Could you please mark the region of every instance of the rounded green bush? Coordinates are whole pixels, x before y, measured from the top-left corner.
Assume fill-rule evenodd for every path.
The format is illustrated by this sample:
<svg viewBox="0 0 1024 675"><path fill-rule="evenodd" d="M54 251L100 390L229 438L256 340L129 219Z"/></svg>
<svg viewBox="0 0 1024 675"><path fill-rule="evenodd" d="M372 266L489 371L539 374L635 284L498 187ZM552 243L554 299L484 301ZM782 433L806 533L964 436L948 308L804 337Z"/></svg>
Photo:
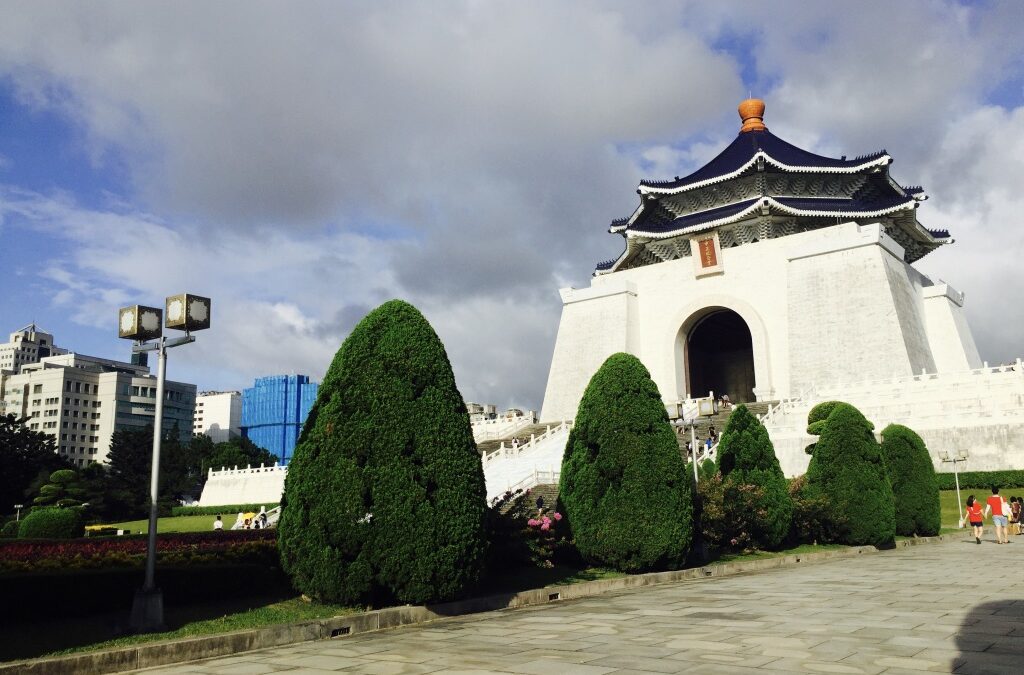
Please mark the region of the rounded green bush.
<svg viewBox="0 0 1024 675"><path fill-rule="evenodd" d="M788 486L766 429L744 404L740 404L734 409L723 431L718 450L718 464L725 483L725 507L727 520L736 525L748 535L750 545L758 548L775 549L782 545L789 532L793 513L793 503L788 493ZM745 499L739 498L741 493L749 497ZM750 488L758 488L754 493Z"/></svg>
<svg viewBox="0 0 1024 675"><path fill-rule="evenodd" d="M339 349L323 381L288 470L278 535L283 566L297 589L313 598L340 603L375 602L421 603L454 599L478 581L486 558L486 494L482 468L462 396L458 390L444 346L424 317L410 304L396 300L383 304L363 318Z"/></svg>
<svg viewBox="0 0 1024 675"><path fill-rule="evenodd" d="M887 546L893 541L895 533L895 515L892 490L878 444L872 432L873 426L855 407L841 402L833 407L813 452L807 474L807 490L809 497L823 496L830 504L841 522L839 542L853 545Z"/></svg>
<svg viewBox="0 0 1024 675"><path fill-rule="evenodd" d="M824 427L825 422L836 406L844 404L839 401L825 401L814 406L808 413L808 421L807 434L816 436L820 435Z"/></svg>
<svg viewBox="0 0 1024 675"><path fill-rule="evenodd" d="M560 493L577 549L587 562L630 572L679 568L684 564L694 532L690 481L658 390L644 365L634 356L619 352L609 357L591 379L582 398L566 448L561 470Z"/></svg>
<svg viewBox="0 0 1024 675"><path fill-rule="evenodd" d="M19 525L19 521L12 520L5 523L0 529L0 538L13 538L17 536Z"/></svg>
<svg viewBox="0 0 1024 675"><path fill-rule="evenodd" d="M882 431L883 440L880 447L893 490L895 502L896 534L907 536L933 536L939 533L941 525L941 511L937 477L934 466L923 439L908 427L896 424L891 424Z"/></svg>
<svg viewBox="0 0 1024 675"><path fill-rule="evenodd" d="M68 539L84 537L84 524L78 509L72 508L63 508L49 507L34 509L21 519L18 530L18 538L41 539L45 538Z"/></svg>

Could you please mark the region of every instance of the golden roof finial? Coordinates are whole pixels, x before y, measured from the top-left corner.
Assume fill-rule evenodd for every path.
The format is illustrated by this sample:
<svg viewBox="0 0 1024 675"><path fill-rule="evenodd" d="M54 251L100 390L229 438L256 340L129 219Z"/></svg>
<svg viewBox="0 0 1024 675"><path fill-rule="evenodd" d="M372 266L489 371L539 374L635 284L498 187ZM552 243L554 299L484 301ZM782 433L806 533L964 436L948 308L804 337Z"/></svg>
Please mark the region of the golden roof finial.
<svg viewBox="0 0 1024 675"><path fill-rule="evenodd" d="M743 122L740 133L752 131L766 131L767 129L763 122L763 117L765 109L764 101L760 99L748 98L741 102L738 107L738 112Z"/></svg>

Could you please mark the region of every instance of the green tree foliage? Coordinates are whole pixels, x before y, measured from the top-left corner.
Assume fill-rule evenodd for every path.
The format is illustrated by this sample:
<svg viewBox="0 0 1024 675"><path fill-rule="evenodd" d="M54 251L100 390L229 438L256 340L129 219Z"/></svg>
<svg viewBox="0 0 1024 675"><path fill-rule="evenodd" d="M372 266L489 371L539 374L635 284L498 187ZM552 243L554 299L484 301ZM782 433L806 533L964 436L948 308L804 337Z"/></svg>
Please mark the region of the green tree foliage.
<svg viewBox="0 0 1024 675"><path fill-rule="evenodd" d="M678 568L684 564L693 536L691 484L660 395L646 368L635 356L622 353L611 355L594 375L583 395L564 455L560 483L560 494L579 553L589 562L629 572Z"/></svg>
<svg viewBox="0 0 1024 675"><path fill-rule="evenodd" d="M21 419L12 414L0 415L0 514L13 513L15 504L26 503L34 482L49 475L56 470L71 467L68 463L56 453L55 443L51 435L29 429L24 423L27 419Z"/></svg>
<svg viewBox="0 0 1024 675"><path fill-rule="evenodd" d="M895 536L895 515L892 490L878 444L872 432L873 426L857 409L848 404L840 403L832 408L820 429L821 433L813 452L807 474L807 487L810 497L823 496L843 521L839 542L854 545L889 545Z"/></svg>
<svg viewBox="0 0 1024 675"><path fill-rule="evenodd" d="M941 525L941 511L937 477L933 464L924 442L918 434L903 425L891 424L882 431L881 451L892 486L895 502L896 533L905 536L919 535L924 536L938 535Z"/></svg>
<svg viewBox="0 0 1024 675"><path fill-rule="evenodd" d="M820 435L826 420L834 409L838 406L844 404L838 401L826 401L816 405L809 411L807 433L816 436ZM807 454L813 454L813 444L807 447Z"/></svg>
<svg viewBox="0 0 1024 675"><path fill-rule="evenodd" d="M69 469L62 469L52 473L49 478L49 482L42 486L38 495L32 502L37 506L52 506L63 507L80 506L85 499L87 493L77 471Z"/></svg>
<svg viewBox="0 0 1024 675"><path fill-rule="evenodd" d="M744 404L739 404L733 411L723 431L718 450L719 468L725 483L725 505L728 521L737 524L738 529L748 533L750 538L749 546L754 548L777 549L783 543L789 532L793 513L793 504L788 492L788 486L766 429Z"/></svg>
<svg viewBox="0 0 1024 675"><path fill-rule="evenodd" d="M84 525L79 509L72 508L46 507L34 509L20 521L18 532L18 538L78 538L84 536Z"/></svg>
<svg viewBox="0 0 1024 675"><path fill-rule="evenodd" d="M413 306L398 300L386 303L368 314L354 329L339 350L324 379L289 467L279 529L282 563L297 589L314 598L339 602L378 600L418 603L456 598L479 580L486 557L484 476L462 396L458 391L444 346L424 317Z"/></svg>

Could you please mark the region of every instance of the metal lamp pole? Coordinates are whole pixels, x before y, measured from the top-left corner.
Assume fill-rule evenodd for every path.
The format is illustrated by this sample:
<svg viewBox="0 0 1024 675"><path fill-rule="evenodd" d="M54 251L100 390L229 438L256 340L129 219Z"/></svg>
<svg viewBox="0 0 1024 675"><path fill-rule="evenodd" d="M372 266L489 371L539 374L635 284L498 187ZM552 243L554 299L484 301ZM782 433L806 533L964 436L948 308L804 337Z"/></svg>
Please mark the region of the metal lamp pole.
<svg viewBox="0 0 1024 675"><path fill-rule="evenodd" d="M950 457L948 452L939 452L940 460L944 463L952 463L954 473L958 507L958 511L960 515L960 522L963 522L964 516L958 477L958 463L967 461L968 456L968 452L964 450L959 453L957 457Z"/></svg>
<svg viewBox="0 0 1024 675"><path fill-rule="evenodd" d="M120 309L120 337L136 340L131 351L136 354L155 350L158 356L156 396L154 412L149 521L145 578L142 588L136 592L132 606L131 627L137 632L149 632L161 629L164 623L162 591L155 585L156 546L158 522L159 474L165 389L167 349L194 342L196 338L188 332L209 327L210 299L183 294L166 298L167 327L186 331L186 336L169 340L163 336L160 324L162 312L155 308L133 306ZM149 343L145 341L154 338L155 342Z"/></svg>
<svg viewBox="0 0 1024 675"><path fill-rule="evenodd" d="M14 506L16 509L16 522L20 522L20 510L25 507L24 506L23 504L15 504Z"/></svg>

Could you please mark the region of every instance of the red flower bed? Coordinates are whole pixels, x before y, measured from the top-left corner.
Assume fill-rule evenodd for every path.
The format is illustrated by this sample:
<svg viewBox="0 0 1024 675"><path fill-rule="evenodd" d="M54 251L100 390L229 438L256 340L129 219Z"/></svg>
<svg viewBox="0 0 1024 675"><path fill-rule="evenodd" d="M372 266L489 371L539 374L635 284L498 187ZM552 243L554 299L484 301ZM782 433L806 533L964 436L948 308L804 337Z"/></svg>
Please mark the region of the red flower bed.
<svg viewBox="0 0 1024 675"><path fill-rule="evenodd" d="M43 570L113 568L118 567L139 567L144 566L147 546L147 536L88 538L69 540L13 540L0 542L0 573L34 572ZM158 563L166 565L186 565L230 563L278 564L276 529L246 531L160 534L157 538Z"/></svg>

